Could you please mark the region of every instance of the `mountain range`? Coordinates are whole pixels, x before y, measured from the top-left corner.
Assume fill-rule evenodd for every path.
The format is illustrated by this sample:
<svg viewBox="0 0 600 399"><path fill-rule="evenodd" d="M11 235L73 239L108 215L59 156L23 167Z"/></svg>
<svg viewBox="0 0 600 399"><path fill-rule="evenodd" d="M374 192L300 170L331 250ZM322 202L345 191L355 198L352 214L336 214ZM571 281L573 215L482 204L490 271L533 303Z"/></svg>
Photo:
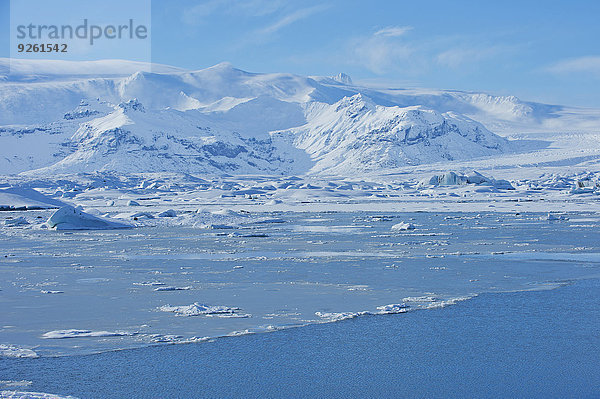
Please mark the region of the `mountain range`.
<svg viewBox="0 0 600 399"><path fill-rule="evenodd" d="M244 72L225 62L196 72L168 66L114 60L86 62L2 60L0 65L0 174L61 174L103 171L124 173L177 172L206 174L347 175L369 172L383 172L406 166L458 160L469 160L518 152L520 148L517 138L520 133L559 131L585 132L597 131L600 112L524 101L512 96L494 96L482 93L419 89L383 89L361 86L343 73L330 77L308 77L282 73L266 74Z"/></svg>

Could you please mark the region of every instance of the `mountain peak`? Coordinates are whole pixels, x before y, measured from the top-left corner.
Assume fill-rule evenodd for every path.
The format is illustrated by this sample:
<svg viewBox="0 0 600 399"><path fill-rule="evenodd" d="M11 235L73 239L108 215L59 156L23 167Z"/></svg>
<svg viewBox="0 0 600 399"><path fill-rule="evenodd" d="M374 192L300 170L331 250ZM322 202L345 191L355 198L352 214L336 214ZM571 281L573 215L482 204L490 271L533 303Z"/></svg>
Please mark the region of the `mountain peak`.
<svg viewBox="0 0 600 399"><path fill-rule="evenodd" d="M342 72L340 72L340 73L330 78L337 82L348 85L352 85L354 83L353 82L350 76Z"/></svg>

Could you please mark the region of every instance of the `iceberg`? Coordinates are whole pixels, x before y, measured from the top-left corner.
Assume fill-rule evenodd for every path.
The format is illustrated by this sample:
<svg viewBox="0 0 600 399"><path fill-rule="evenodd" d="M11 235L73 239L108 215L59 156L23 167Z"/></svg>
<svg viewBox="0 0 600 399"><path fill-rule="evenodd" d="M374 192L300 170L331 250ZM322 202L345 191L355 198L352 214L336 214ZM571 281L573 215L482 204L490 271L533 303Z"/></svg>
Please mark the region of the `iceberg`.
<svg viewBox="0 0 600 399"><path fill-rule="evenodd" d="M46 223L48 227L58 230L95 230L118 229L132 228L131 225L123 222L110 220L109 219L97 217L84 212L80 208L76 208L69 206L64 206L52 214Z"/></svg>
<svg viewBox="0 0 600 399"><path fill-rule="evenodd" d="M451 171L449 171L440 175L435 175L427 179L421 180L417 186L417 188L445 186L456 186L473 184L478 185L490 186L498 189L511 190L515 189L509 181L505 180L497 180L493 178L487 177L476 171L464 175Z"/></svg>

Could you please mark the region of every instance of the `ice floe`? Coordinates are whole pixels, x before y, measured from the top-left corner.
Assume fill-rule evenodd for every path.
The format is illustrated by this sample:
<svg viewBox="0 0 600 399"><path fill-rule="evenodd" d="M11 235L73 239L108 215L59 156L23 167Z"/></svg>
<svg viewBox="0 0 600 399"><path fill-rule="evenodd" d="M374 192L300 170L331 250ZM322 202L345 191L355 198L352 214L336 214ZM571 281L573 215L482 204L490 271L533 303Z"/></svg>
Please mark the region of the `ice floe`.
<svg viewBox="0 0 600 399"><path fill-rule="evenodd" d="M420 303L429 302L429 303L438 301L439 299L433 296L427 295L423 296L411 297L407 297L403 298L403 302L415 302Z"/></svg>
<svg viewBox="0 0 600 399"><path fill-rule="evenodd" d="M193 288L190 286L181 287L171 286L160 286L156 288L154 288L154 291L180 291L189 290Z"/></svg>
<svg viewBox="0 0 600 399"><path fill-rule="evenodd" d="M340 321L355 318L361 316L368 315L372 313L365 311L360 312L315 312L315 315L319 317L325 321L330 322Z"/></svg>
<svg viewBox="0 0 600 399"><path fill-rule="evenodd" d="M0 357L24 358L35 358L40 357L35 351L31 349L18 346L4 344L0 344Z"/></svg>
<svg viewBox="0 0 600 399"><path fill-rule="evenodd" d="M113 332L109 331L95 331L89 330L71 329L66 330L56 330L47 332L42 335L42 338L49 339L59 339L74 338L97 337L108 337L131 336L138 334L134 332L116 331Z"/></svg>
<svg viewBox="0 0 600 399"><path fill-rule="evenodd" d="M132 283L133 285L142 286L162 286L166 285L165 283L156 281L150 281L148 282L136 282Z"/></svg>
<svg viewBox="0 0 600 399"><path fill-rule="evenodd" d="M178 306L164 305L159 307L158 310L165 312L172 312L180 316L198 316L203 315L226 314L233 314L241 308L216 305L217 306L209 305L205 305L196 302L190 305Z"/></svg>
<svg viewBox="0 0 600 399"><path fill-rule="evenodd" d="M0 380L0 386L9 387L26 387L32 385L33 382L29 380Z"/></svg>
<svg viewBox="0 0 600 399"><path fill-rule="evenodd" d="M33 392L17 391L10 391L6 390L4 391L0 391L0 399L77 399L76 397L70 396L62 396L46 393Z"/></svg>

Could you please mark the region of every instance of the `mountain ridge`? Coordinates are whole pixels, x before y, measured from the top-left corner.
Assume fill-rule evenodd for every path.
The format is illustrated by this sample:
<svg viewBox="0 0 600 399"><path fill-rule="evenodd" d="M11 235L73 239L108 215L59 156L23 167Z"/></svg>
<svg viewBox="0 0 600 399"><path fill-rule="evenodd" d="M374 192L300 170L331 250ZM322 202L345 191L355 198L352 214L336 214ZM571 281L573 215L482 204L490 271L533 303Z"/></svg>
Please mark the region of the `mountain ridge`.
<svg viewBox="0 0 600 399"><path fill-rule="evenodd" d="M17 79L0 81L0 143L5 149L0 158L0 165L4 173L74 173L95 171L138 172L232 173L303 174L328 173L348 175L448 160L473 159L506 153L514 149L510 142L494 133L499 127L503 134L521 132L521 128L544 129L544 123L560 127L562 114L574 110L564 107L524 102L513 96L495 97L487 94L452 91L373 89L354 85L350 77L342 73L333 77L307 77L285 73L265 74L245 72L225 62L203 70L189 71L163 65L160 73L141 70L120 76L105 76L96 70L103 68L103 62L83 63L80 70L96 74L73 75L78 63L68 63L67 78L25 78L33 66L45 64L39 60L29 66L23 61L23 72L13 71ZM117 61L111 60L107 70L113 73ZM125 62L123 71L140 66ZM592 128L596 113L586 119Z"/></svg>

